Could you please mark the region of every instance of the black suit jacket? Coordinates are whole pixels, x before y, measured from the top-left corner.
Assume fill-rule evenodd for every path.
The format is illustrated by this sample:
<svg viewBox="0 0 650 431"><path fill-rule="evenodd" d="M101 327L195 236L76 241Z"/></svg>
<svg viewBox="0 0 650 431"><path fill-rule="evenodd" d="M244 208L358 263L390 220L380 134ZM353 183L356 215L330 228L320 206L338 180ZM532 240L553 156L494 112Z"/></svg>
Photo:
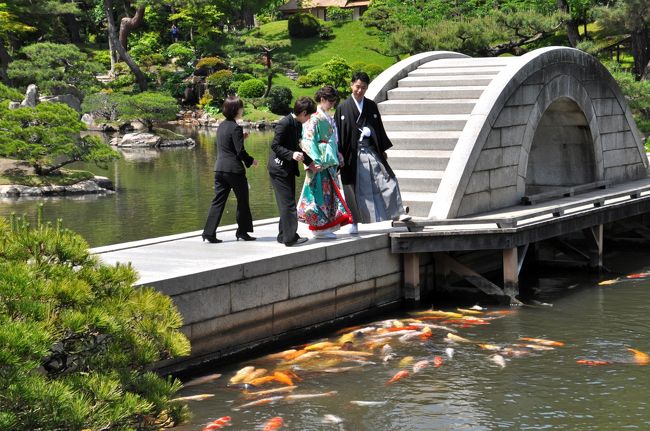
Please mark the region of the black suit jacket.
<svg viewBox="0 0 650 431"><path fill-rule="evenodd" d="M351 96L337 107L334 117L337 126L339 147L344 159L344 165L341 169L341 179L344 184L355 184L356 180L357 158L357 145L360 135L359 128L368 127L372 130L371 141L390 176L395 175L384 157L384 152L393 146L385 131L377 105L374 101L364 98L363 111L360 116L355 102Z"/></svg>
<svg viewBox="0 0 650 431"><path fill-rule="evenodd" d="M281 176L285 177L291 175L299 176L300 172L298 162L293 159L293 153L297 151L301 151L299 144L301 137L302 125L290 114L281 119L275 127L275 133L271 145L271 149L268 162L268 170L271 175ZM304 164L308 166L314 161L304 152Z"/></svg>
<svg viewBox="0 0 650 431"><path fill-rule="evenodd" d="M217 130L217 144L218 152L214 170L218 172L225 172L241 174L245 174L245 170L244 165L249 168L255 159L247 153L244 147L243 129L235 121L227 120L220 124Z"/></svg>

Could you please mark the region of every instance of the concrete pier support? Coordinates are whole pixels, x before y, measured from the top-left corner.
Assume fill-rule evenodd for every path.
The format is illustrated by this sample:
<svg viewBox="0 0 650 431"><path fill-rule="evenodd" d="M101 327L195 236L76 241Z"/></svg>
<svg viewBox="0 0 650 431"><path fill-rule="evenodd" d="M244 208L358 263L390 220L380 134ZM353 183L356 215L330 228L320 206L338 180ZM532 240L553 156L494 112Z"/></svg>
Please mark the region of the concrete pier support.
<svg viewBox="0 0 650 431"><path fill-rule="evenodd" d="M512 247L514 248L503 249L503 276L504 282L503 289L505 294L513 300L519 293L519 266L518 251L517 247Z"/></svg>
<svg viewBox="0 0 650 431"><path fill-rule="evenodd" d="M603 265L603 241L604 237L603 232L603 225L602 224L582 230L587 241L589 248L590 263L589 266L593 269L601 269Z"/></svg>
<svg viewBox="0 0 650 431"><path fill-rule="evenodd" d="M421 298L420 266L420 261L419 254L415 253L408 253L403 255L404 275L404 296L407 301L420 302Z"/></svg>

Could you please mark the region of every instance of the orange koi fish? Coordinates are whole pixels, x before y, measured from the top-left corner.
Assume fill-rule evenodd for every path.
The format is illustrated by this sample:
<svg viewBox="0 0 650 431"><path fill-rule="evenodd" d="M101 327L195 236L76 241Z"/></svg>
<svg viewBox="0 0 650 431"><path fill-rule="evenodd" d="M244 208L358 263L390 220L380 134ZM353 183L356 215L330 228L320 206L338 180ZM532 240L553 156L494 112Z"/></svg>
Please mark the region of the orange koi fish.
<svg viewBox="0 0 650 431"><path fill-rule="evenodd" d="M296 352L298 350L294 349L291 349L268 355L262 359L267 360L286 359L286 356L290 355Z"/></svg>
<svg viewBox="0 0 650 431"><path fill-rule="evenodd" d="M387 384L391 384L398 381L400 379L408 377L410 374L407 370L402 370L398 372L390 379L390 380L385 383Z"/></svg>
<svg viewBox="0 0 650 431"><path fill-rule="evenodd" d="M634 353L634 362L639 365L648 365L650 362L650 356L647 354L641 351L631 348L627 348L627 350L633 353Z"/></svg>
<svg viewBox="0 0 650 431"><path fill-rule="evenodd" d="M475 343L475 342L465 338L459 336L452 333L448 333L446 336L447 339L455 342L468 343Z"/></svg>
<svg viewBox="0 0 650 431"><path fill-rule="evenodd" d="M444 361L442 357L440 356L435 356L433 360L434 367L437 368L441 366L442 365Z"/></svg>
<svg viewBox="0 0 650 431"><path fill-rule="evenodd" d="M308 345L304 348L304 350L311 351L323 350L324 349L330 347L336 346L336 344L331 342L325 341L326 342L321 342Z"/></svg>
<svg viewBox="0 0 650 431"><path fill-rule="evenodd" d="M266 422L263 427L263 431L274 431L280 429L284 424L284 420L280 417L273 417Z"/></svg>
<svg viewBox="0 0 650 431"><path fill-rule="evenodd" d="M594 366L609 365L613 364L613 362L597 360L586 360L582 359L584 360L576 360L576 363L585 365Z"/></svg>
<svg viewBox="0 0 650 431"><path fill-rule="evenodd" d="M287 373L276 371L273 375L274 378L276 382L282 383L288 386L292 386L294 385L290 375Z"/></svg>
<svg viewBox="0 0 650 431"><path fill-rule="evenodd" d="M271 376L267 376L259 377L249 382L251 385L256 386L261 386L276 380L276 377L273 375L269 375Z"/></svg>
<svg viewBox="0 0 650 431"><path fill-rule="evenodd" d="M525 341L526 341L547 346L558 347L563 346L566 344L563 342L555 341L544 339L533 338L525 337L520 337L520 340Z"/></svg>
<svg viewBox="0 0 650 431"><path fill-rule="evenodd" d="M210 431L219 430L226 426L230 426L231 424L231 417L229 416L226 416L219 418L207 425L201 430L204 431Z"/></svg>

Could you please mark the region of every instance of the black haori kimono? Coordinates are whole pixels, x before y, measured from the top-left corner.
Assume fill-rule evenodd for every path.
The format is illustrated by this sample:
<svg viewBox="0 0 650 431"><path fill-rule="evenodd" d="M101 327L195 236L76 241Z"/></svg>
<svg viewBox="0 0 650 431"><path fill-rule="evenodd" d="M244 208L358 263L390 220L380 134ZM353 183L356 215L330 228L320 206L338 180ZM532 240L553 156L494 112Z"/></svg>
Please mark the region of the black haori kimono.
<svg viewBox="0 0 650 431"><path fill-rule="evenodd" d="M364 98L361 113L352 95L338 107L334 116L339 136L339 149L343 155L345 164L341 169L341 178L347 203L352 214L354 223L370 223L396 219L404 212L399 186L394 173L384 157L384 152L393 145L386 134L377 105L371 100Z"/></svg>

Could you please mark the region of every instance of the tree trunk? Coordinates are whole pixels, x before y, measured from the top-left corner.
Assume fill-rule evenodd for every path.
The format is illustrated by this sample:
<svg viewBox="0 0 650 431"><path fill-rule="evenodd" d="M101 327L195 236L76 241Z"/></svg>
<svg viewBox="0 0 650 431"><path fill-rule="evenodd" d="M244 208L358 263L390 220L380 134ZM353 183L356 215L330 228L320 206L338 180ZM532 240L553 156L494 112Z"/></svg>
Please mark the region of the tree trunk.
<svg viewBox="0 0 650 431"><path fill-rule="evenodd" d="M82 42L80 34L80 27L78 22L76 19L75 15L71 14L63 14L62 17L63 22L69 34L70 42L74 44L79 44Z"/></svg>
<svg viewBox="0 0 650 431"><path fill-rule="evenodd" d="M146 77L121 44L118 39L116 32L116 27L113 15L113 9L112 0L104 0L105 11L108 24L108 36L112 39L112 43L120 57L125 61L130 69L134 73L138 85L141 91L147 91L147 84Z"/></svg>
<svg viewBox="0 0 650 431"><path fill-rule="evenodd" d="M109 45L109 51L111 64L110 68L109 73L108 73L110 77L115 77L115 66L118 60L115 48L113 44L113 40L110 36L108 39Z"/></svg>
<svg viewBox="0 0 650 431"><path fill-rule="evenodd" d="M8 66L12 59L9 53L4 45L2 38L0 38L0 80L6 84L11 84L7 73Z"/></svg>
<svg viewBox="0 0 650 431"><path fill-rule="evenodd" d="M120 22L119 37L120 44L124 47L125 50L128 50L128 37L130 33L141 25L144 21L144 17L145 7L144 6L137 8L135 15L132 17L123 17Z"/></svg>
<svg viewBox="0 0 650 431"><path fill-rule="evenodd" d="M557 0L557 6L559 10L567 14L568 18L565 24L568 37L570 45L575 48L581 40L579 33L579 26L578 22L571 17L571 12L567 0Z"/></svg>
<svg viewBox="0 0 650 431"><path fill-rule="evenodd" d="M631 37L632 54L634 59L634 72L637 78L643 78L646 74L646 69L650 60L650 47L648 44L648 32L645 28L644 30L636 31L632 32Z"/></svg>

